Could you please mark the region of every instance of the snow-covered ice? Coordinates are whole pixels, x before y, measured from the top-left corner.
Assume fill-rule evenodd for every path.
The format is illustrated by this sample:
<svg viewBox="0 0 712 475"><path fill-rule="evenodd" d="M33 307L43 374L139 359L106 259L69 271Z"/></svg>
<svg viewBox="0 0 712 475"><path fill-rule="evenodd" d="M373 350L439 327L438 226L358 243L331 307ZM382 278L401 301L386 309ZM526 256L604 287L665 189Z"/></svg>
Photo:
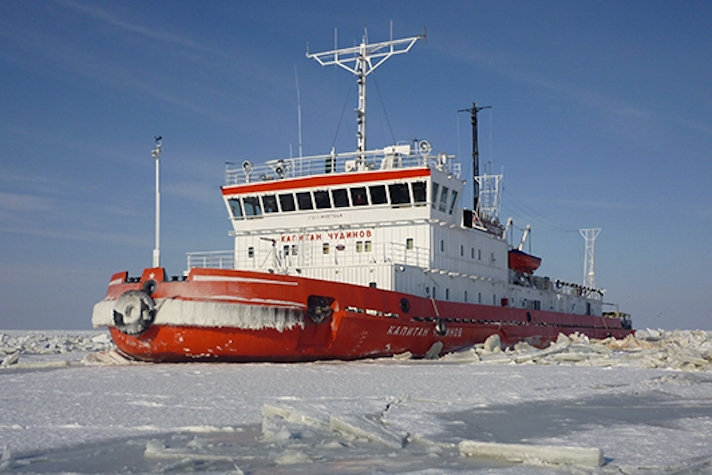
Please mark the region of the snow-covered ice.
<svg viewBox="0 0 712 475"><path fill-rule="evenodd" d="M351 362L320 362L301 364L150 364L129 362L115 352L105 332L0 332L0 473L199 473L264 474L402 473L427 475L464 473L501 474L633 474L712 473L712 336L709 332L645 330L625 340L590 341L582 336L562 337L545 350L522 345L502 350L493 337L488 343L434 360L413 360L406 356Z"/></svg>

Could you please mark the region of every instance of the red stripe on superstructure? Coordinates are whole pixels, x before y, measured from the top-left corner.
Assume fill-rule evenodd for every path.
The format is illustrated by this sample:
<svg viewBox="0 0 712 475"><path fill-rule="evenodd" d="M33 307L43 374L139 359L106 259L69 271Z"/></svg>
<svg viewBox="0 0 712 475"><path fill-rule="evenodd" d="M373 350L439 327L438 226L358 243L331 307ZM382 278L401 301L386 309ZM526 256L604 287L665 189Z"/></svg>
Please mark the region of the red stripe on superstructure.
<svg viewBox="0 0 712 475"><path fill-rule="evenodd" d="M222 187L222 195L229 195L273 191L280 191L296 189L311 188L339 185L347 185L357 183L365 183L378 181L404 179L431 176L431 168L410 168L404 169L381 171L373 171L361 173L352 173L330 174L300 178L278 180L227 186Z"/></svg>

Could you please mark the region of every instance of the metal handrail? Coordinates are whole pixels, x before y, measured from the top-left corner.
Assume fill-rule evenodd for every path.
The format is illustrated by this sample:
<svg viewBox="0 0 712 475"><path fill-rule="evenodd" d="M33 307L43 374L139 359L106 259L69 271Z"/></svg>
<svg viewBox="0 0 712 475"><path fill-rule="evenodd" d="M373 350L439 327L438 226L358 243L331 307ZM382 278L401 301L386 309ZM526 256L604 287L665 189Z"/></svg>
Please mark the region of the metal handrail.
<svg viewBox="0 0 712 475"><path fill-rule="evenodd" d="M225 181L226 186L257 182L327 174L425 167L438 168L459 178L461 171L461 164L453 161L454 156L443 154L436 155L408 153L403 153L408 146L396 146L363 153L352 152L273 160L268 161L262 165L255 165L245 160L240 168L227 167Z"/></svg>

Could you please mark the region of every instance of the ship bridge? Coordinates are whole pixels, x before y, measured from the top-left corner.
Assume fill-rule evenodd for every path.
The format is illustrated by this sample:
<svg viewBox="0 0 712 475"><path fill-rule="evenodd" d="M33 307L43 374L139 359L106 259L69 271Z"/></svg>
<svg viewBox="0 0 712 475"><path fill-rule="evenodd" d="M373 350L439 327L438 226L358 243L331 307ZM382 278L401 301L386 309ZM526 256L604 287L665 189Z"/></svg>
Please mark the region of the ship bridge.
<svg viewBox="0 0 712 475"><path fill-rule="evenodd" d="M412 153L410 145L397 145L365 153L349 153L274 160L256 168L246 160L240 169L226 169L226 183L222 191L236 233L247 232L272 231L276 227L303 227L306 221L323 221L348 227L361 222L378 222L407 219L431 219L450 220L455 214L464 182L460 181L460 164L452 162L454 157L443 153L435 155L430 154L430 145L422 140L419 153Z"/></svg>
<svg viewBox="0 0 712 475"><path fill-rule="evenodd" d="M236 268L301 274L333 280L392 288L392 280L388 275L376 280L373 275L345 277L360 265L384 265L386 274L391 274L394 265L413 265L423 268L433 268L432 252L433 226L460 227L463 212L458 206L464 182L460 178L460 164L453 161L453 156L431 153L430 145L422 140L414 153L410 145L397 145L364 153L346 153L270 161L257 168L247 161L239 169L228 169L222 193L232 223L235 240L234 264Z"/></svg>

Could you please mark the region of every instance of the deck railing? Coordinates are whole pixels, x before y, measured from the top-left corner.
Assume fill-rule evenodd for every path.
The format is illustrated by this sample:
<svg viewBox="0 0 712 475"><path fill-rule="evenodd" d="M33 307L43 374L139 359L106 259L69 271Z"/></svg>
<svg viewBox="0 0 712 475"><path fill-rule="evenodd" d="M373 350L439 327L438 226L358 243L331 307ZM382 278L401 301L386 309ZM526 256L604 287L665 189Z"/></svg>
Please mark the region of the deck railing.
<svg viewBox="0 0 712 475"><path fill-rule="evenodd" d="M187 270L194 268L235 269L235 252L231 250L229 251L220 251L192 252L187 254Z"/></svg>
<svg viewBox="0 0 712 475"><path fill-rule="evenodd" d="M442 153L437 155L411 153L409 145L400 145L362 153L352 152L294 158L270 160L261 165L254 165L246 160L237 168L226 167L226 186L257 182L326 174L363 171L386 170L407 168L428 167L438 168L459 178L461 171L461 164L453 161L454 156Z"/></svg>
<svg viewBox="0 0 712 475"><path fill-rule="evenodd" d="M340 249L340 244L330 243L325 250L325 243L303 241L296 245L281 245L258 247L240 249L236 252L231 250L187 253L187 270L196 267L265 271L272 269L278 272L290 269L329 268L350 267L383 264L413 266L418 267L426 271L459 276L470 276L473 272L473 265L480 266L480 272L475 273L478 277L489 281L498 271L494 263L487 264L453 256L431 255L430 248L414 246L410 248L404 243L391 243L373 244L368 241L354 242L347 243L348 249Z"/></svg>
<svg viewBox="0 0 712 475"><path fill-rule="evenodd" d="M236 252L231 250L220 251L192 252L187 254L187 270L196 267L226 269L251 269L258 270L318 267L351 266L386 263L417 266L427 268L431 260L428 248L416 247L408 249L406 245L398 243L376 244L359 243L349 243L353 248L346 252L339 250L338 245L331 244L326 251L322 244L310 246L301 245L297 247L281 248L243 249Z"/></svg>
<svg viewBox="0 0 712 475"><path fill-rule="evenodd" d="M271 269L277 272L286 272L297 269L350 267L387 264L396 266L401 265L418 267L427 272L434 272L477 279L492 280L485 276L468 274L472 272L470 260L451 257L438 256L439 268L433 268L433 259L428 248L420 247L409 248L402 243L393 243L375 244L368 249L363 241L360 252L353 252L356 248L346 252L340 251L337 245L330 245L328 253L324 253L323 242L309 246L303 243L295 249L290 245L288 249L276 247L267 247L250 250L249 249L199 252L187 253L187 268L185 275L191 268L235 269L252 270L265 272ZM576 297L582 297L581 293L568 286L555 286L553 281L547 288L561 295ZM602 292L587 292L584 296L591 300L602 300ZM349 246L356 246L358 243L350 243Z"/></svg>

